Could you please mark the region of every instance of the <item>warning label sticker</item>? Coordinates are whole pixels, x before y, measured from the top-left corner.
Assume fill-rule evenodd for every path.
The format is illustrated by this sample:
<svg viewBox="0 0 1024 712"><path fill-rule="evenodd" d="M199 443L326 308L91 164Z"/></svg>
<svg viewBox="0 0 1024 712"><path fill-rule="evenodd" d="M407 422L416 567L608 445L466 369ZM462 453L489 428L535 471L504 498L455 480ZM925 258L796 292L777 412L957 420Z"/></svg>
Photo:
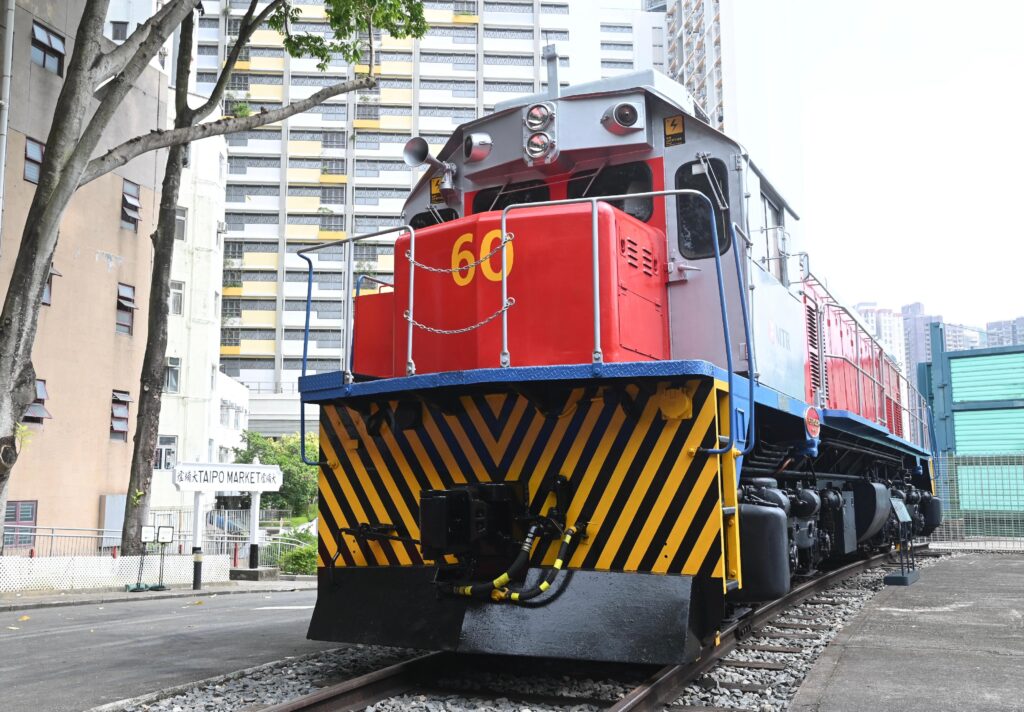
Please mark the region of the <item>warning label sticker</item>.
<svg viewBox="0 0 1024 712"><path fill-rule="evenodd" d="M445 201L441 191L442 176L430 178L430 202L433 204L444 203Z"/></svg>
<svg viewBox="0 0 1024 712"><path fill-rule="evenodd" d="M685 143L685 138L684 119L683 115L675 115L664 118L664 143L665 147L677 146Z"/></svg>

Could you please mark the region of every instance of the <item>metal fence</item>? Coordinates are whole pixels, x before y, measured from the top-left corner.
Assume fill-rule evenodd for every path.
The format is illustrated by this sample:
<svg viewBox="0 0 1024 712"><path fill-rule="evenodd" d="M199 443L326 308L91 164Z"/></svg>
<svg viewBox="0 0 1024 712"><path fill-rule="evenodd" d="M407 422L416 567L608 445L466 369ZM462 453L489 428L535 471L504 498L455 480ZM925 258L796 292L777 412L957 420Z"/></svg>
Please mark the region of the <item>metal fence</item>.
<svg viewBox="0 0 1024 712"><path fill-rule="evenodd" d="M933 463L937 495L942 499L944 507L943 524L927 540L933 548L971 550L1024 551L1024 453L983 455L947 455L937 458Z"/></svg>

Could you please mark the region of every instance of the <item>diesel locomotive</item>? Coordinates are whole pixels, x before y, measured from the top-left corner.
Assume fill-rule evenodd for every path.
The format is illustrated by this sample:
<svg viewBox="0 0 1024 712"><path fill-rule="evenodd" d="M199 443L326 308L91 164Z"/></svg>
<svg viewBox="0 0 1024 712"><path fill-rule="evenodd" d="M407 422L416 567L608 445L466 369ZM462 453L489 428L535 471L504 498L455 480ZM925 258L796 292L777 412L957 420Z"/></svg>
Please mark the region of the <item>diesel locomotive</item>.
<svg viewBox="0 0 1024 712"><path fill-rule="evenodd" d="M319 475L318 597L308 636L314 639L474 652L665 664L693 661L710 645L731 609L783 596L798 578L936 529L943 513L931 479L928 421L920 396L860 320L813 275L795 212L738 143L707 124L683 87L655 72L566 87L550 80L548 92L499 104L491 114L458 127L436 158L418 137L406 144L406 161L427 169L405 202L404 225L396 230L394 284L384 289L355 289L352 244L378 233L347 238L346 354L337 371L309 373L300 379L301 402L319 405Z"/></svg>

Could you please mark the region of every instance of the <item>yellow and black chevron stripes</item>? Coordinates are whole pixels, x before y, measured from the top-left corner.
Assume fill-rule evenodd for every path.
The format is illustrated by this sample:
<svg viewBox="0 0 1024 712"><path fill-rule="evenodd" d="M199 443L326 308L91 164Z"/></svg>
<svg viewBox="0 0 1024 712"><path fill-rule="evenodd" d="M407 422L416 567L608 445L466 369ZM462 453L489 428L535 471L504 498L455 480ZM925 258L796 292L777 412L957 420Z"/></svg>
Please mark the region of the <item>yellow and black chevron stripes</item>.
<svg viewBox="0 0 1024 712"><path fill-rule="evenodd" d="M415 426L391 430L388 419L375 417L379 408L396 408L396 402L376 404L362 414L343 402L321 405L321 459L327 462L320 474L320 565L333 561L339 566L398 566L424 563L414 543L367 539L343 532L363 524L390 524L396 537L418 539L418 504L420 491L474 482L517 480L525 484L532 512L541 513L554 503L550 485L560 474L570 481L569 524L588 522L587 537L581 540L566 565L571 568L698 574L722 577L720 461L700 450L716 446L719 429L716 402L721 386L710 379L693 379L679 383L634 384L623 387L601 385L567 388L557 397L546 391L543 401L517 393L468 394L440 405L425 404ZM553 564L558 546L555 541L546 552L544 563Z"/></svg>

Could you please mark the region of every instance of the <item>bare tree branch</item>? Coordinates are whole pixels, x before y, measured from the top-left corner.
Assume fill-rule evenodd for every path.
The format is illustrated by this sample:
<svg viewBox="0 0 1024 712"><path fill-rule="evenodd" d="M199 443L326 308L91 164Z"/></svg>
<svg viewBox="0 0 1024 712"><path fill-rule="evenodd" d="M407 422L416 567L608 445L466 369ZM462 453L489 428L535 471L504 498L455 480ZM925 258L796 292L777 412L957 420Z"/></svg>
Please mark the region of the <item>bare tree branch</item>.
<svg viewBox="0 0 1024 712"><path fill-rule="evenodd" d="M151 31L169 14L177 7L179 8L185 5L194 6L194 0L173 0L162 7L142 24L118 46L108 52L97 60L96 73L96 80L98 84L122 71L141 46L149 37ZM180 23L180 19L161 40L161 46L173 30Z"/></svg>
<svg viewBox="0 0 1024 712"><path fill-rule="evenodd" d="M130 139L90 162L83 175L79 185L83 185L147 152L215 136L248 130L283 120L318 105L335 96L355 90L374 87L376 80L371 76L365 76L324 88L307 98L270 111L264 111L244 117L230 117L207 123L203 123L187 128L157 131Z"/></svg>
<svg viewBox="0 0 1024 712"><path fill-rule="evenodd" d="M206 102L194 110L195 120L201 120L210 114L220 103L236 64L242 49L249 40L254 31L279 7L283 4L284 0L275 0L267 5L259 15L253 18L253 14L257 4L257 0L252 0L251 4L241 23L239 35L227 58L214 88Z"/></svg>

